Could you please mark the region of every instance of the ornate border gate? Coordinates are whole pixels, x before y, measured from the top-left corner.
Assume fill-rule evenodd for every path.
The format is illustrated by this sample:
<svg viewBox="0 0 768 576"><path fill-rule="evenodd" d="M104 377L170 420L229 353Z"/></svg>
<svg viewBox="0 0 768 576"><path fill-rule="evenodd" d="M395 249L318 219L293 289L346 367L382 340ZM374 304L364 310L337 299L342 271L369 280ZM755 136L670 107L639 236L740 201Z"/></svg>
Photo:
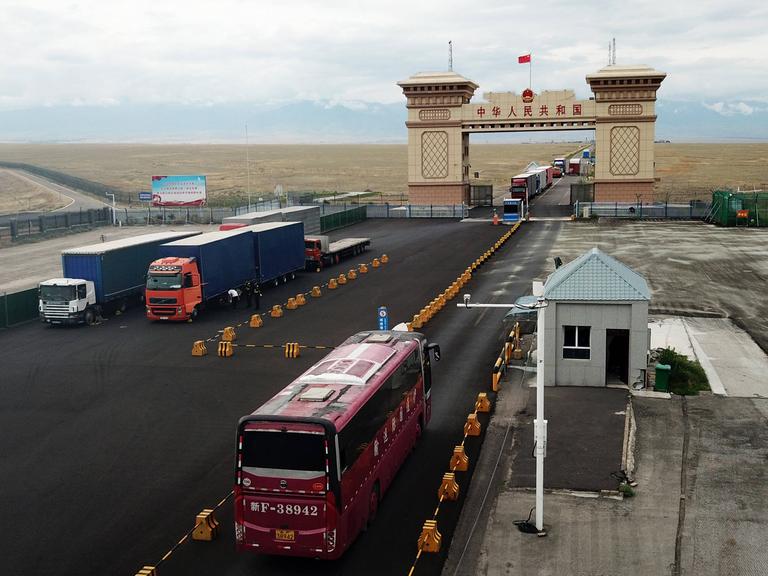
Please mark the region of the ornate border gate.
<svg viewBox="0 0 768 576"><path fill-rule="evenodd" d="M641 196L651 201L655 181L654 162L655 107L656 93L667 74L645 66L621 66L611 65L585 77L595 97L585 100L577 100L572 90L534 92L528 88L520 94L509 92L484 94L485 102L469 103L478 85L454 72L420 73L398 83L407 99L409 199L413 204L440 204L469 203L469 134L475 132L515 132L530 131L595 130L595 201L635 201Z"/></svg>

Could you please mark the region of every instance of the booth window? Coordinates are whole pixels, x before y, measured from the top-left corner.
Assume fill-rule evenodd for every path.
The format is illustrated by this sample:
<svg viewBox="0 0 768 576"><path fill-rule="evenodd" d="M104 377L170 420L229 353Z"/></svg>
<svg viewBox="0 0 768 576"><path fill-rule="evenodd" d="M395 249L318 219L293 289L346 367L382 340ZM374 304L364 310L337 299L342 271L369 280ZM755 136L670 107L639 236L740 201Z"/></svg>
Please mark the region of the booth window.
<svg viewBox="0 0 768 576"><path fill-rule="evenodd" d="M563 359L590 359L590 326L564 326Z"/></svg>

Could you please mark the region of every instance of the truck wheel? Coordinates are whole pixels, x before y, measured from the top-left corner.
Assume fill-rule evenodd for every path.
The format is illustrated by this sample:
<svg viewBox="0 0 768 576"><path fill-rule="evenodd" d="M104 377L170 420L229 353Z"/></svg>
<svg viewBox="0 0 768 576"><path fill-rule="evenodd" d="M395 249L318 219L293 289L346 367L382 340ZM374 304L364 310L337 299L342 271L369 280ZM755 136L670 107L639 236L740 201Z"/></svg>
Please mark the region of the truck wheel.
<svg viewBox="0 0 768 576"><path fill-rule="evenodd" d="M93 325L95 321L95 314L93 310L91 309L87 309L84 314L84 321L86 325Z"/></svg>
<svg viewBox="0 0 768 576"><path fill-rule="evenodd" d="M118 306L118 310L121 314L125 312L127 307L127 304L126 299L121 299L119 302Z"/></svg>
<svg viewBox="0 0 768 576"><path fill-rule="evenodd" d="M198 306L194 307L191 313L190 320L195 321L193 320L197 319L199 311L198 310Z"/></svg>

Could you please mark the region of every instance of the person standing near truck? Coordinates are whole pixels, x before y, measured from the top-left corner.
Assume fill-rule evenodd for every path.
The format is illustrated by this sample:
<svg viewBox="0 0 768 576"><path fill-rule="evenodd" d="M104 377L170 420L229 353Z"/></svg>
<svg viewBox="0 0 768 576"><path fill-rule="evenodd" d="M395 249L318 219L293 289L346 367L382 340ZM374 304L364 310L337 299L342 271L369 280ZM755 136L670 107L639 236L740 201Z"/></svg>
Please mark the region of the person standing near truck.
<svg viewBox="0 0 768 576"><path fill-rule="evenodd" d="M253 289L253 295L255 299L255 309L259 310L260 306L260 298L262 294L261 293L260 283L256 282Z"/></svg>
<svg viewBox="0 0 768 576"><path fill-rule="evenodd" d="M245 295L247 308L250 308L252 304L253 286L249 279L245 284L243 288L243 292Z"/></svg>

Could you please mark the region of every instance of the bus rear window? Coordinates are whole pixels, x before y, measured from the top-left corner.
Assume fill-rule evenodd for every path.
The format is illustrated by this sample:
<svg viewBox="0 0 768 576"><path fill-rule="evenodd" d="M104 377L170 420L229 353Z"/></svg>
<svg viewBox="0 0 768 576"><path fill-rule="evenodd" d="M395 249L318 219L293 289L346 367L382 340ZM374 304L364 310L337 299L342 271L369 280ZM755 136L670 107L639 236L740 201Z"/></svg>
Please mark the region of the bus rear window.
<svg viewBox="0 0 768 576"><path fill-rule="evenodd" d="M273 431L247 430L243 437L242 464L244 468L267 470L288 470L310 472L325 473L326 461L324 435L311 433Z"/></svg>

